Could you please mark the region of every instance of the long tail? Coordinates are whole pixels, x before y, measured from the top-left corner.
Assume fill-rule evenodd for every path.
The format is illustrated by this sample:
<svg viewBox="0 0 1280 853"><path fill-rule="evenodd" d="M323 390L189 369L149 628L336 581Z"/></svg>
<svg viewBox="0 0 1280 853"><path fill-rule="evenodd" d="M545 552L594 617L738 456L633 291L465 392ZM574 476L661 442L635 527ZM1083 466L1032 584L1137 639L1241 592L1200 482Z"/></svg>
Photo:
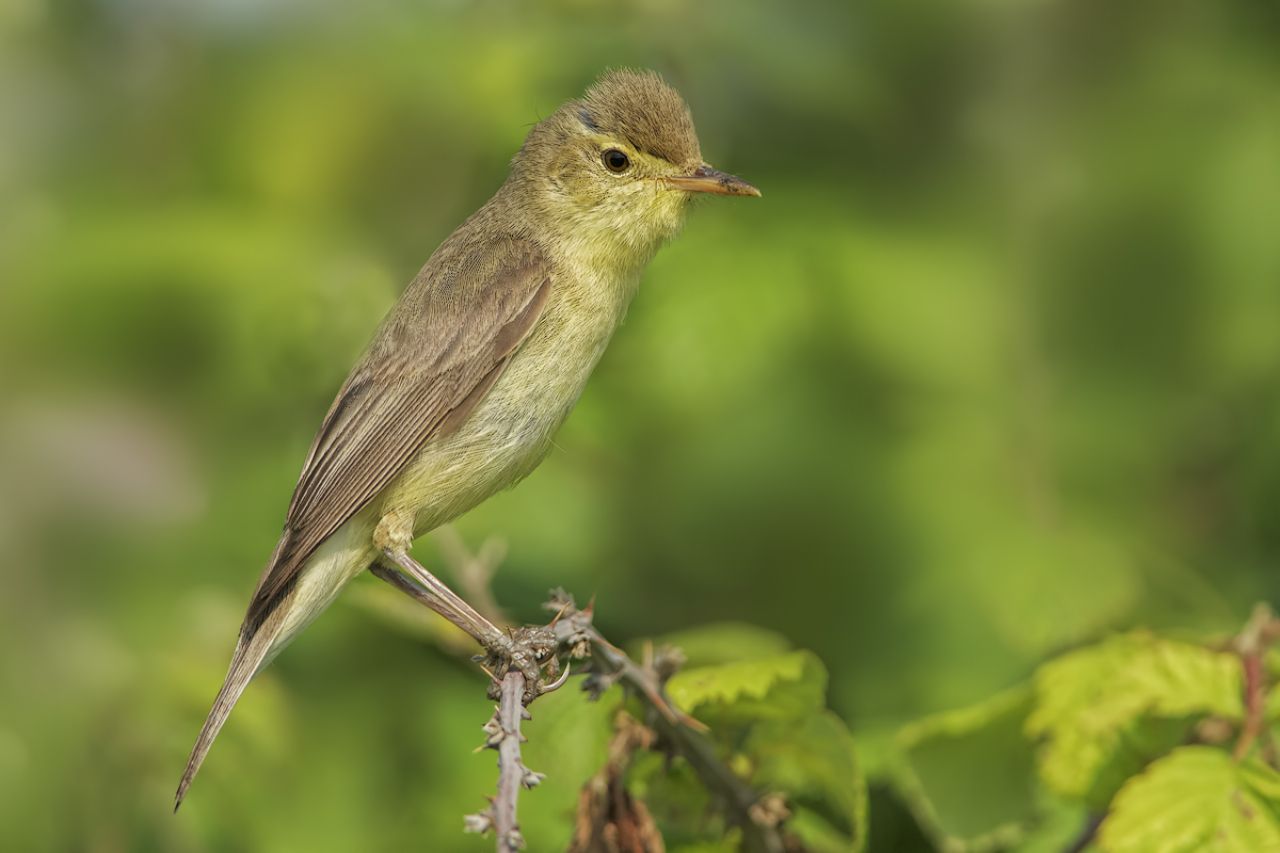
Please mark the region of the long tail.
<svg viewBox="0 0 1280 853"><path fill-rule="evenodd" d="M262 625L246 640L243 632L237 644L228 673L196 740L175 795L174 812L178 810L192 781L199 770L215 739L244 690L259 669L265 664L274 648L274 641L279 629L272 619L266 624Z"/></svg>

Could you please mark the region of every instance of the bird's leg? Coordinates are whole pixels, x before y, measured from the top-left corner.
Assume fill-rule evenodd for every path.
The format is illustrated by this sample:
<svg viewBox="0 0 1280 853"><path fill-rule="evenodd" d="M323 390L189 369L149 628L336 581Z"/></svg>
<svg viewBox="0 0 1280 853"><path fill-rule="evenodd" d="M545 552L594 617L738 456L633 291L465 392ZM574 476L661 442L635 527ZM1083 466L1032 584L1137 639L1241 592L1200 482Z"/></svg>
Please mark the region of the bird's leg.
<svg viewBox="0 0 1280 853"><path fill-rule="evenodd" d="M408 573L409 577L397 570L380 562L376 562L370 567L373 574L420 602L465 632L487 649L501 644L507 637L498 627L474 610L423 567L406 554L384 552L384 558ZM405 564L416 567L416 571Z"/></svg>
<svg viewBox="0 0 1280 853"><path fill-rule="evenodd" d="M526 699L538 695L544 661L553 661L556 644L553 632L540 628L520 628L507 632L497 627L408 554L408 546L412 533L396 515L390 514L383 518L374 534L374 543L385 560L402 571L376 561L371 568L374 574L427 606L474 638L487 651L486 662L491 664L498 682L508 669L517 669L526 677Z"/></svg>

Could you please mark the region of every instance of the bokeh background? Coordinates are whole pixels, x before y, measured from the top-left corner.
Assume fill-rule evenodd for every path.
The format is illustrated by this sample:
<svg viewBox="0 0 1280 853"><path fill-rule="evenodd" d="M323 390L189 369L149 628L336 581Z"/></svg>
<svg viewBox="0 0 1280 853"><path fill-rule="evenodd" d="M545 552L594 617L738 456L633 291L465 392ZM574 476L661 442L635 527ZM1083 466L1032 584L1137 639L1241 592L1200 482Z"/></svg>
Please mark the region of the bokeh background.
<svg viewBox="0 0 1280 853"><path fill-rule="evenodd" d="M549 459L527 482L473 512L457 528L472 547L496 535L510 550L494 589L516 616L532 620L549 585L597 596L601 628L620 641L733 620L773 629L821 656L831 673L830 702L855 733L874 784L888 734L904 721L980 699L1021 680L1045 656L1131 624L1229 631L1256 601L1280 596L1280 13L1272 3L860 0L852 2L300 2L296 0L8 0L0 8L0 823L6 850L487 850L491 843L457 832L494 780L491 759L472 755L484 713L477 674L458 656L380 619L362 581L250 688L177 819L167 812L183 760L225 668L242 609L275 539L303 455L328 402L380 317L437 244L497 187L528 126L612 65L660 69L691 102L707 159L758 184L763 200L707 202L650 268L640 296ZM878 785L872 801L872 850L931 849L896 796Z"/></svg>

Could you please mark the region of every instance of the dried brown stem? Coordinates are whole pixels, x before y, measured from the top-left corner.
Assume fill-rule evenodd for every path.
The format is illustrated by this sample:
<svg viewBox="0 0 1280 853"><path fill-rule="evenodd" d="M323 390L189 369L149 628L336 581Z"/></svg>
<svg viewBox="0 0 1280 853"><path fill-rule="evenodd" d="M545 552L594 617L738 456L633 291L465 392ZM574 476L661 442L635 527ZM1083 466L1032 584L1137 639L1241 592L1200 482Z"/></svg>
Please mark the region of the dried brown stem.
<svg viewBox="0 0 1280 853"><path fill-rule="evenodd" d="M1267 688L1264 656L1267 649L1280 633L1280 622L1265 603L1260 603L1255 608L1249 620L1235 640L1233 645L1241 660L1243 675L1244 723L1232 753L1234 760L1240 761L1247 755L1263 729L1265 721L1265 700Z"/></svg>
<svg viewBox="0 0 1280 853"><path fill-rule="evenodd" d="M574 834L567 853L597 853L602 850L618 850L630 853L665 853L664 840L644 802L631 794L626 785L625 774L635 754L653 747L658 735L624 711L615 716L615 734L608 746L608 756L604 766L584 784L580 792Z"/></svg>

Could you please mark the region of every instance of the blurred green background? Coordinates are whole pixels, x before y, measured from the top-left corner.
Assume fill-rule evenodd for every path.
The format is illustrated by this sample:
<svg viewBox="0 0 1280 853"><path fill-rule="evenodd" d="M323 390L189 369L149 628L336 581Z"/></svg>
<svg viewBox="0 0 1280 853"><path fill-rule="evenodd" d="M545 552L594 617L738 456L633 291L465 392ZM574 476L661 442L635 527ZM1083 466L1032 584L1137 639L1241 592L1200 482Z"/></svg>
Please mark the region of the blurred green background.
<svg viewBox="0 0 1280 853"><path fill-rule="evenodd" d="M600 627L617 642L727 620L763 625L818 653L831 672L831 703L853 730L874 775L888 734L906 720L978 700L1019 681L1046 655L1129 624L1229 631L1257 599L1280 599L1280 10L1268 2L922 0L501 3L200 0L5 0L0 6L0 838L10 850L484 850L492 843L458 833L494 780L491 757L471 755L485 713L478 675L457 657L390 627L349 593L249 689L177 819L168 810L183 760L225 669L242 609L272 546L312 431L379 318L438 243L497 187L528 126L612 65L659 69L690 101L708 160L761 186L761 201L705 203L650 268L637 301L548 461L529 480L468 516L458 529L471 546L500 535L510 553L494 584L499 599L527 620L554 583L598 600ZM872 798L872 850L929 850L904 806L881 786ZM574 786L586 777L565 755L537 767ZM521 804L529 823L548 807L535 790Z"/></svg>

